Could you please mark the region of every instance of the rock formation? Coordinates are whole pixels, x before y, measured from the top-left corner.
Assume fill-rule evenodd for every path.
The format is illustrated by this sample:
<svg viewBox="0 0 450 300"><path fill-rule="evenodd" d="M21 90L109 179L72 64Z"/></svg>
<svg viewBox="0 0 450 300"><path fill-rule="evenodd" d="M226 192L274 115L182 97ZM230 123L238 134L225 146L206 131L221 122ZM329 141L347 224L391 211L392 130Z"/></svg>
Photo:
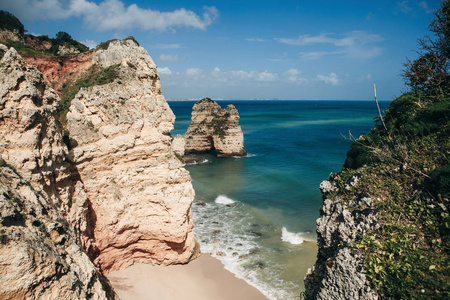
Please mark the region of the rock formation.
<svg viewBox="0 0 450 300"><path fill-rule="evenodd" d="M244 145L244 139L242 130L239 124L239 115L237 110L231 103L226 109L222 109L215 101L205 98L196 103L193 107L191 122L185 135L185 154L210 152L215 150L218 157L244 156L247 154Z"/></svg>
<svg viewBox="0 0 450 300"><path fill-rule="evenodd" d="M0 280L0 298L54 298L58 290L58 297L66 299L115 298L100 272L123 268L137 262L156 264L185 263L199 255L199 248L194 238L190 206L195 195L189 174L184 168L169 132L173 129L175 117L163 97L155 64L146 51L131 38L123 41L112 41L95 51L64 59L60 66L51 58L27 56L28 64L16 51L0 44L0 150L1 160L0 186L1 226L0 263L3 276ZM101 70L113 66L116 73L111 83L81 88L71 103L64 137L59 118L60 97L50 85L60 87L67 82L67 76L74 81L93 66ZM36 67L42 69L46 75L39 72Z"/></svg>
<svg viewBox="0 0 450 300"><path fill-rule="evenodd" d="M193 226L190 207L194 197L194 192L189 174L185 169L172 148L172 139L169 133L173 128L175 117L161 93L160 85L155 64L145 50L131 39L121 41L112 41L107 49L98 51L94 54L93 62L105 68L118 63L118 78L113 82L105 85L82 88L73 100L67 118L69 134L72 146L71 154L82 180L96 216L94 231L94 238L98 251L95 256L95 263L104 270L123 268L137 262L160 264L187 263L198 251L192 230Z"/></svg>
<svg viewBox="0 0 450 300"><path fill-rule="evenodd" d="M2 275L0 279L0 299L38 299L59 297L70 299L90 298L107 299L108 285L101 282L101 276L80 246L89 249L91 244L89 203L83 189L83 185L67 160L68 151L62 140L61 127L57 120L58 114L57 109L59 98L55 91L46 85L41 74L33 67L27 64L13 48L9 50L1 44L3 55L0 62L0 152L1 156L0 189L1 224L0 264Z"/></svg>
<svg viewBox="0 0 450 300"><path fill-rule="evenodd" d="M320 188L323 194L323 204L320 210L320 216L317 222L318 248L317 260L312 270L308 270L308 274L305 278L306 299L378 299L377 293L371 289L364 273L364 264L363 257L353 249L350 246L358 236L378 227L376 219L376 211L372 207L372 200L368 195L363 193L354 195L353 200L348 204L352 209L341 201L339 194L344 192L338 187L348 187L356 184L359 179L359 173L345 183L340 185L342 180L338 174L331 174L329 180L321 183Z"/></svg>

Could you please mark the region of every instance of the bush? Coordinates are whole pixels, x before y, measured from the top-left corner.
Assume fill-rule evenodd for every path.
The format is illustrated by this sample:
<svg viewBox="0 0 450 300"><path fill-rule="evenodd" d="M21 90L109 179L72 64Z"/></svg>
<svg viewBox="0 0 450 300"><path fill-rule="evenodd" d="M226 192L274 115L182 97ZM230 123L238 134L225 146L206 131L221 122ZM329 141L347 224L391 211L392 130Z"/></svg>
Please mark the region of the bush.
<svg viewBox="0 0 450 300"><path fill-rule="evenodd" d="M25 33L24 26L20 21L20 20L10 13L2 10L0 10L0 27L1 29L5 29L11 31L18 30L19 34L22 35Z"/></svg>

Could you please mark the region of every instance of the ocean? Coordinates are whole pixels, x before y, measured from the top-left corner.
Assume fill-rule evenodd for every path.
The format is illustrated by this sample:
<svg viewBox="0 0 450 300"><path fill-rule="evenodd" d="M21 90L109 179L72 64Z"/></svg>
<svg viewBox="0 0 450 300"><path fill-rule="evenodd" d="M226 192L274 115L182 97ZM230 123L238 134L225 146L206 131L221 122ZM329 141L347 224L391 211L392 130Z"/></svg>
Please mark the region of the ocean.
<svg viewBox="0 0 450 300"><path fill-rule="evenodd" d="M191 175L196 195L192 208L196 239L200 242L202 252L209 253L221 260L225 268L257 288L270 299L297 299L304 289L303 280L308 268L313 267L317 252L315 227L322 201L319 186L322 181L328 179L330 172L340 172L350 146L349 134L356 138L362 133L368 133L374 125L373 118L379 115L374 101L334 101L240 100L228 101L216 101L224 108L230 103L235 105L239 112L241 126L244 133L244 143L249 156L241 158L218 158L210 154L204 154L205 162L185 166ZM176 116L175 129L170 133L184 135L190 122L192 107L196 101L167 101ZM387 109L389 102L384 101L380 103L382 109Z"/></svg>

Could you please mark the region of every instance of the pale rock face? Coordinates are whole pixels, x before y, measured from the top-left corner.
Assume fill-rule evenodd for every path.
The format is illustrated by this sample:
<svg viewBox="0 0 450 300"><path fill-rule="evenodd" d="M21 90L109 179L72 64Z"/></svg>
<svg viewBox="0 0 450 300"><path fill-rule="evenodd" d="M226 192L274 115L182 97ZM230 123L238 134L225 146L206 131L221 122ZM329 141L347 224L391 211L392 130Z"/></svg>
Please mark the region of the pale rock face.
<svg viewBox="0 0 450 300"><path fill-rule="evenodd" d="M78 49L73 46L68 47L63 45L60 45L58 49L58 50L57 54L61 56L70 55L78 54L81 52Z"/></svg>
<svg viewBox="0 0 450 300"><path fill-rule="evenodd" d="M323 194L323 204L320 210L320 216L317 221L318 253L316 263L304 279L306 291L306 299L348 299L373 300L378 299L377 293L370 287L364 271L364 258L349 246L356 241L357 236L364 234L369 230L377 229L379 225L376 220L377 211L372 208L372 201L366 193L356 194L347 206L340 201L339 194L343 193L338 184L341 179L339 174L331 174L329 180L321 183L320 188ZM348 184L359 179L361 175L357 174L349 180ZM337 192L337 196L332 196L331 192ZM352 207L351 211L348 206Z"/></svg>
<svg viewBox="0 0 450 300"><path fill-rule="evenodd" d="M4 29L0 29L0 40L9 40L13 41L22 42L24 41L23 37L20 35L18 30L11 31Z"/></svg>
<svg viewBox="0 0 450 300"><path fill-rule="evenodd" d="M67 159L68 151L62 140L62 128L58 121L57 107L59 102L59 97L52 88L46 85L41 74L33 67L27 64L17 53L15 49L11 48L4 55L0 62L0 74L1 78L0 91L0 150L1 156L9 165L13 166L24 179L30 182L35 190L41 193L63 212L83 245L89 252L90 246L90 212L89 203L82 184Z"/></svg>
<svg viewBox="0 0 450 300"><path fill-rule="evenodd" d="M44 83L42 75L33 67L28 65L13 48L6 51L0 61L0 197L1 224L0 263L1 268L0 285L0 299L53 299L57 298L72 299L104 299L108 298L98 272L78 243L82 243L84 248L90 249L89 215L90 209L82 184L66 159L68 154L67 146L62 142L61 127L57 120L59 96Z"/></svg>
<svg viewBox="0 0 450 300"><path fill-rule="evenodd" d="M172 148L175 153L182 157L185 153L185 141L183 136L179 134L173 139L172 146Z"/></svg>
<svg viewBox="0 0 450 300"><path fill-rule="evenodd" d="M169 133L173 128L175 117L160 92L159 79L156 72L156 67L148 54L143 53L141 48L130 40L123 42L111 42L108 49L94 55L94 60L105 66L119 64L119 78L113 83L81 89L72 102L67 118L72 148L71 155L83 182L89 199L95 212L94 237L97 249L94 262L104 271L120 269L137 262L160 264L186 263L198 254L198 247L194 238L191 212L190 207L194 197L194 193L189 173L183 168L183 164L176 156L172 147L172 139Z"/></svg>
<svg viewBox="0 0 450 300"><path fill-rule="evenodd" d="M243 156L247 155L244 145L244 139L242 130L239 124L239 115L237 110L231 103L226 109L222 109L216 102L209 99L203 99L194 105L192 113L191 122L185 135L185 153L201 153L215 150L218 157Z"/></svg>
<svg viewBox="0 0 450 300"><path fill-rule="evenodd" d="M138 46L134 40L130 38L121 41L115 40L110 42L106 50L100 50L96 51L92 60L93 64L98 64L105 68L116 64L120 64L125 67L127 66L133 70L134 70L137 77L142 80L151 82L155 94L161 95L161 87L157 70L156 65L146 50L142 47Z"/></svg>

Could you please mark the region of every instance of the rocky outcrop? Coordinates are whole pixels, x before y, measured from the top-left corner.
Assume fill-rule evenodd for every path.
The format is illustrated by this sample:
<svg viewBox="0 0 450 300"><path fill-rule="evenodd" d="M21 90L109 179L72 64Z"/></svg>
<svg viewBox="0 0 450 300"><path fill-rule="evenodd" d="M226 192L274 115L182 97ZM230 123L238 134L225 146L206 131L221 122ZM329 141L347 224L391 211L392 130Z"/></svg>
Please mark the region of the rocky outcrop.
<svg viewBox="0 0 450 300"><path fill-rule="evenodd" d="M29 182L24 180L0 159L0 212L0 267L2 275L0 279L0 299L115 299L114 293L77 242L70 226L56 208L30 186Z"/></svg>
<svg viewBox="0 0 450 300"><path fill-rule="evenodd" d="M41 73L35 68L27 64L13 48L9 49L1 45L4 54L0 62L0 151L1 157L0 188L1 224L0 264L1 270L0 298L13 299L39 299L60 297L70 299L90 298L99 299L107 299L108 285L101 282L101 276L80 246L89 251L92 242L90 229L91 219L90 205L76 171L67 160L68 150L62 140L62 129L58 121L57 109L59 98L53 89L46 85Z"/></svg>
<svg viewBox="0 0 450 300"><path fill-rule="evenodd" d="M323 194L323 204L320 210L320 216L317 222L318 250L317 260L313 268L309 270L305 279L306 299L378 299L377 293L370 288L364 273L364 264L363 257L355 250L351 246L355 239L370 230L378 228L376 217L377 213L373 206L372 199L365 193L354 194L350 203L345 203L340 195L344 195L346 190L355 185L362 175L358 173L347 182L343 182L339 174L331 174L329 180L321 183L320 188Z"/></svg>
<svg viewBox="0 0 450 300"><path fill-rule="evenodd" d="M237 110L231 103L226 109L222 109L215 101L205 98L196 103L193 107L191 122L185 135L185 154L210 152L215 150L218 157L243 156L247 155L244 145L244 139L242 130L239 124L239 115Z"/></svg>
<svg viewBox="0 0 450 300"><path fill-rule="evenodd" d="M198 254L198 247L194 238L191 212L190 207L194 197L190 176L172 148L172 138L169 133L173 129L175 117L161 93L159 79L154 62L144 49L131 39L121 41L112 41L107 48L94 53L93 61L103 67L118 65L118 78L112 83L81 89L73 100L67 117L70 140L73 147L71 155L83 182L95 215L95 223L93 228L97 251L94 258L95 263L105 271L122 268L137 262L161 264L186 263Z"/></svg>

